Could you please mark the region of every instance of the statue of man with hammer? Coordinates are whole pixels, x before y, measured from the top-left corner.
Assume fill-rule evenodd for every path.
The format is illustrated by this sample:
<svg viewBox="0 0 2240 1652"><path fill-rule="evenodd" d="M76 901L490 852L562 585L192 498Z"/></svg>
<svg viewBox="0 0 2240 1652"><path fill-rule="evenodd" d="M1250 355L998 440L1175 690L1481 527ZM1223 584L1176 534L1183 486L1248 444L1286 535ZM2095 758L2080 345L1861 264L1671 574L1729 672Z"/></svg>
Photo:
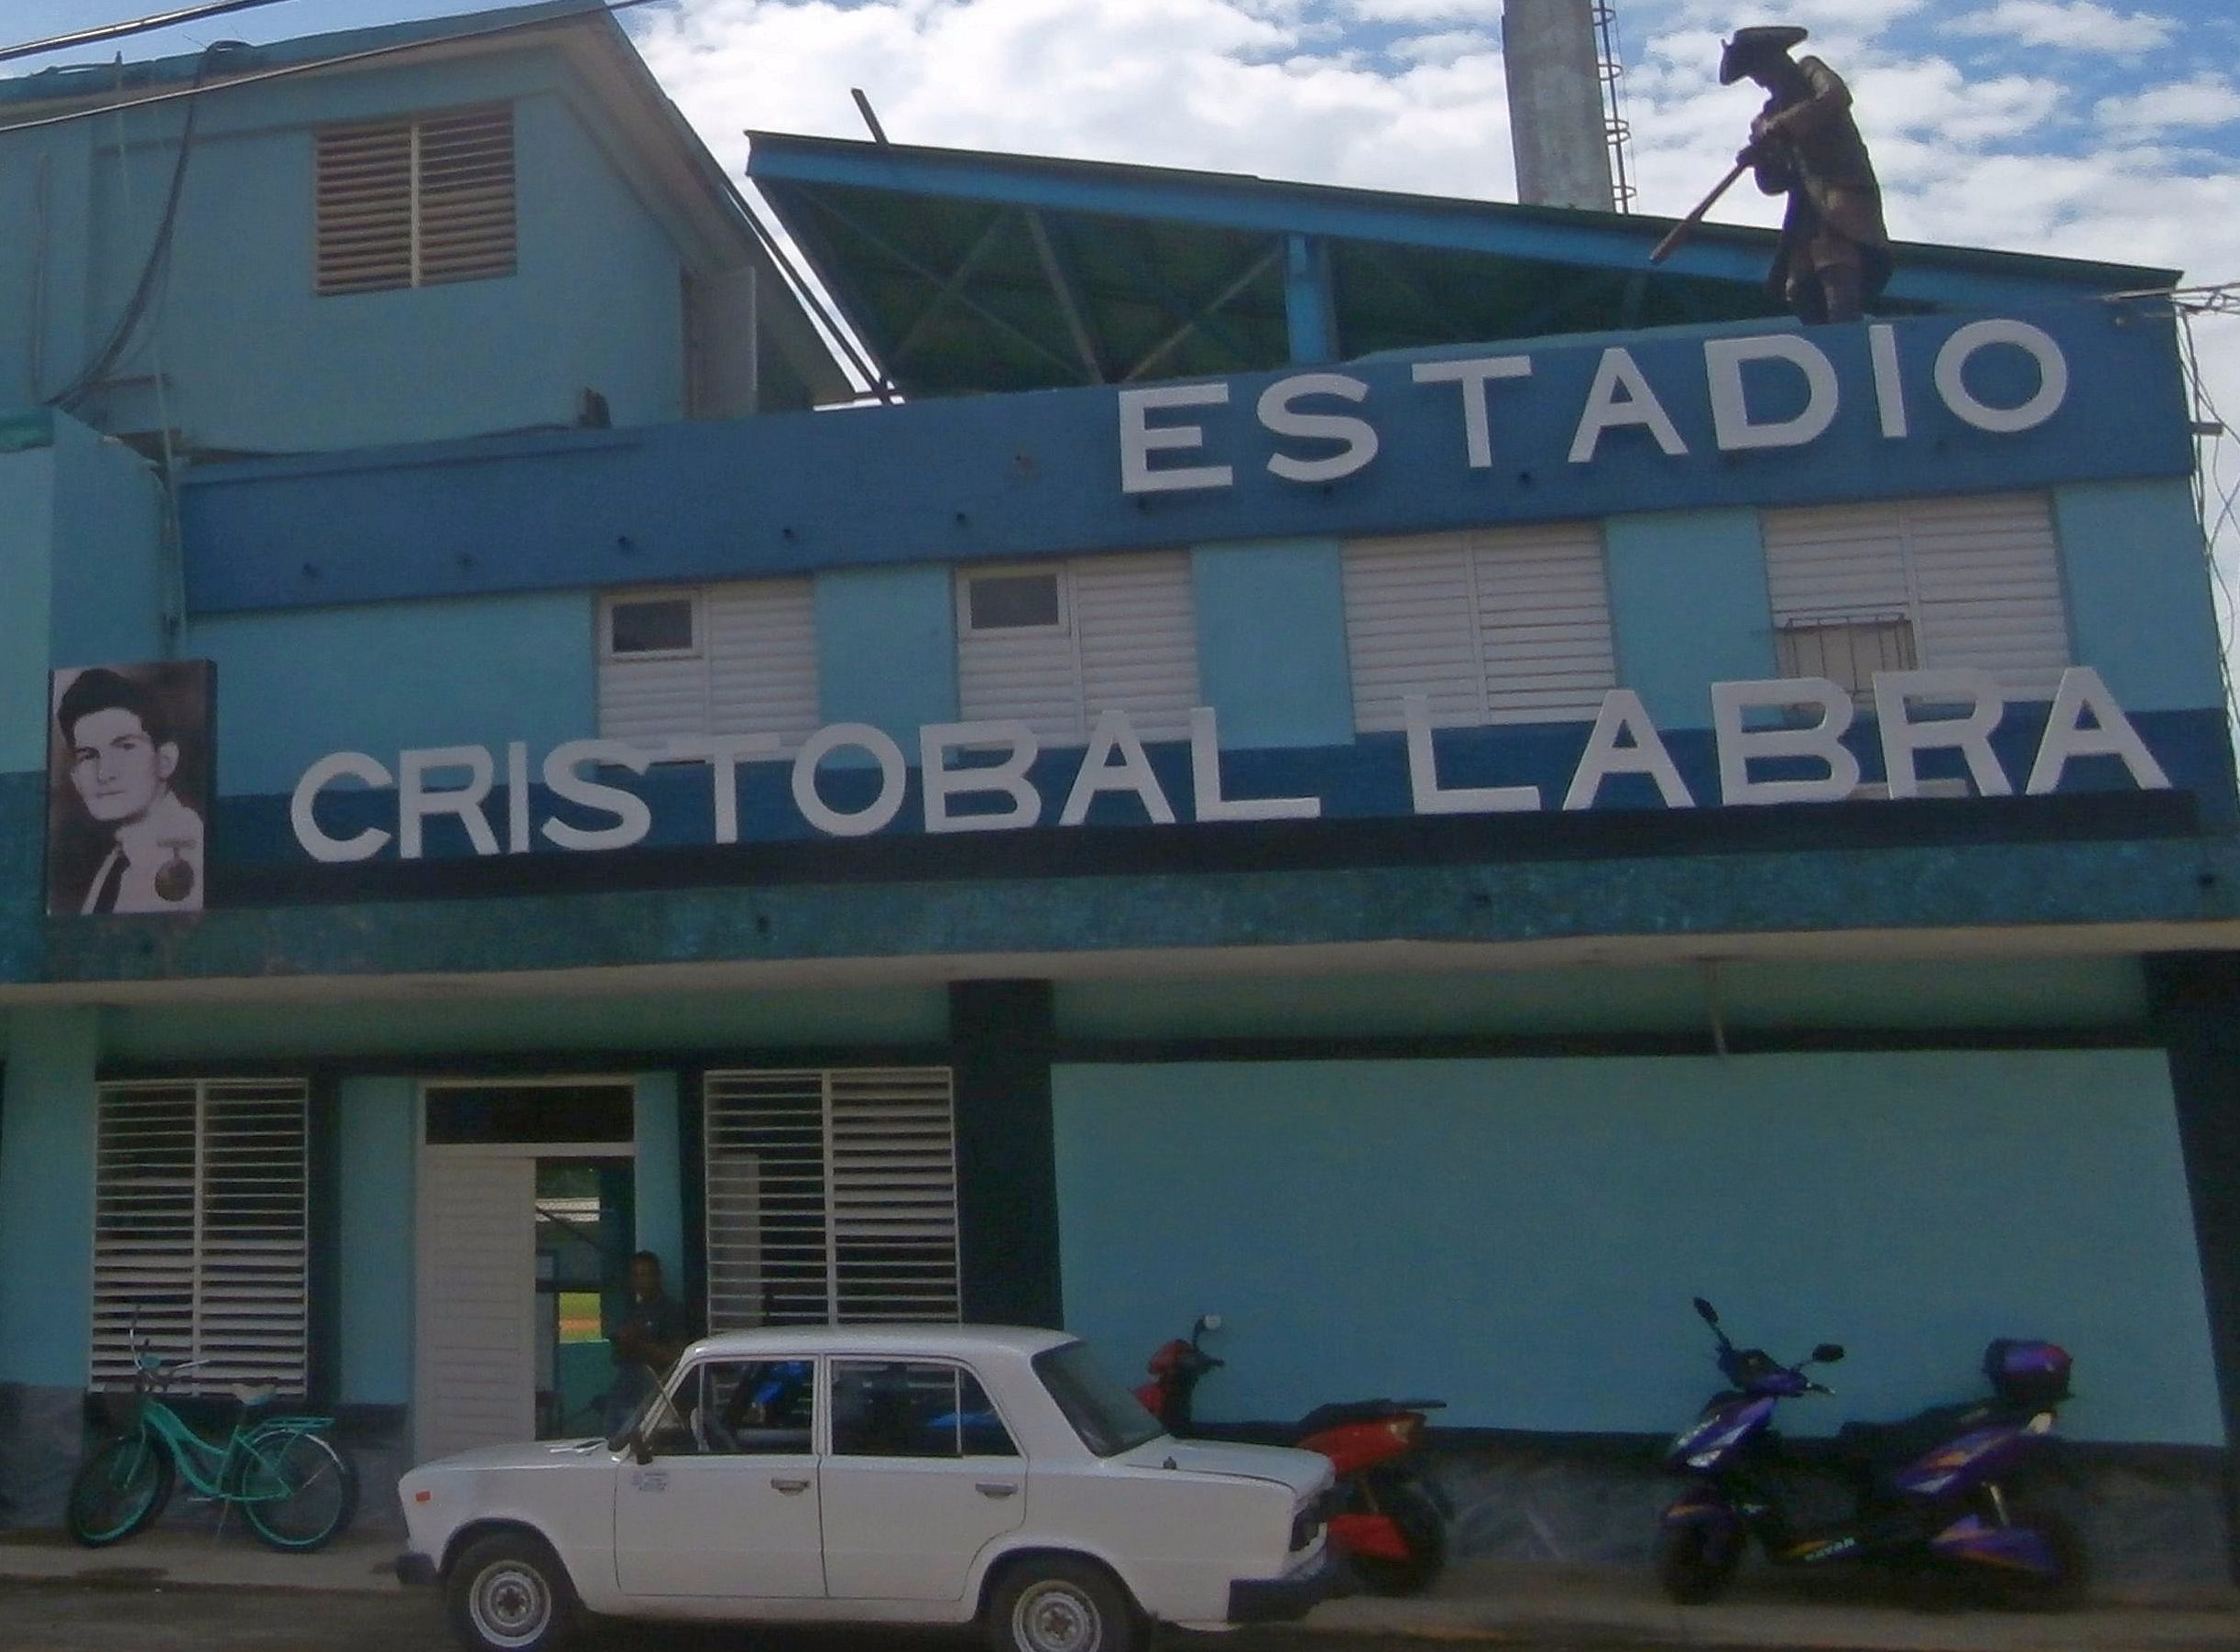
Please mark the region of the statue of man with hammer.
<svg viewBox="0 0 2240 1652"><path fill-rule="evenodd" d="M1724 47L1719 72L1722 86L1748 77L1770 94L1736 163L1753 170L1762 192L1788 195L1788 204L1767 289L1806 323L1855 321L1889 281L1892 260L1878 181L1852 111L1852 96L1843 81L1818 57L1792 60L1788 52L1808 37L1801 26L1758 26L1741 28Z"/></svg>

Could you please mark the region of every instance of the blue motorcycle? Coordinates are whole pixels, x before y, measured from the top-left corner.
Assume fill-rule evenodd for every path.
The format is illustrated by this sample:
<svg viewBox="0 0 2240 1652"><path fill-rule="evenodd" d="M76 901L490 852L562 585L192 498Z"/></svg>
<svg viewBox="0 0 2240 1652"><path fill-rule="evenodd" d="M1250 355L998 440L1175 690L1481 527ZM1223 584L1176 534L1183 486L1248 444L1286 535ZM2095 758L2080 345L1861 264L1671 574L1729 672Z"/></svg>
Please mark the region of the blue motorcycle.
<svg viewBox="0 0 2240 1652"><path fill-rule="evenodd" d="M1801 1567L1855 1562L1978 1578L1991 1582L2003 1604L2049 1608L2073 1604L2084 1592L2086 1553L2073 1528L2058 1515L2015 1501L2008 1489L2016 1477L2038 1469L2049 1444L2058 1405L2069 1397L2070 1356L2053 1343L2002 1339L1990 1343L1983 1367L1994 1391L1989 1399L1932 1408L1901 1423L1844 1425L1825 1461L1809 1466L1784 1449L1771 1425L1781 1401L1831 1392L1805 1374L1806 1365L1841 1361L1843 1348L1823 1342L1804 1361L1786 1366L1759 1349L1738 1349L1726 1336L1710 1304L1699 1296L1693 1304L1718 1340L1717 1362L1729 1385L1668 1449L1664 1466L1689 1482L1662 1514L1655 1567L1665 1592L1681 1604L1708 1602L1727 1588L1751 1539L1775 1565ZM1836 1476L1851 1491L1851 1513L1833 1523L1800 1526L1791 1513L1796 1472L1802 1467Z"/></svg>

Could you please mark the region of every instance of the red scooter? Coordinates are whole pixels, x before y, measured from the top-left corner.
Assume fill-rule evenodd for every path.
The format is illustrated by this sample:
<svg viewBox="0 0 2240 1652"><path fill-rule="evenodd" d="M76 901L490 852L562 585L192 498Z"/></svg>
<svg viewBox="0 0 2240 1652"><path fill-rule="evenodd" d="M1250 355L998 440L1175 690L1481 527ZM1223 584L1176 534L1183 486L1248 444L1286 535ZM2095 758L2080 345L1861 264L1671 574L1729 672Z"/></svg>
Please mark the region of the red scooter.
<svg viewBox="0 0 2240 1652"><path fill-rule="evenodd" d="M1447 1557L1446 1516L1435 1488L1405 1461L1419 1441L1428 1410L1444 1407L1443 1400L1375 1400L1320 1406L1291 1428L1284 1443L1321 1453L1333 1461L1339 1510L1328 1523L1328 1538L1366 1589L1382 1595L1404 1595L1423 1591L1439 1575ZM1194 1430L1193 1402L1196 1384L1225 1362L1202 1350L1202 1336L1220 1327L1219 1316L1200 1316L1188 1340L1172 1340L1155 1351L1146 1368L1153 1380L1135 1390L1137 1398L1174 1434L1186 1437Z"/></svg>

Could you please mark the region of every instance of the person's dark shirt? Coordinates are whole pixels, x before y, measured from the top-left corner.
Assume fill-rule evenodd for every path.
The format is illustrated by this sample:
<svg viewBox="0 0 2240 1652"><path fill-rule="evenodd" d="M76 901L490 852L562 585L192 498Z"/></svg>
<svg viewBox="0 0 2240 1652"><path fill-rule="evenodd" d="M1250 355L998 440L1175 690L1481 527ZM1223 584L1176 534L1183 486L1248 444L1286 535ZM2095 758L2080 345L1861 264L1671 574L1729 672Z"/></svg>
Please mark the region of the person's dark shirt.
<svg viewBox="0 0 2240 1652"><path fill-rule="evenodd" d="M656 1343L678 1350L694 1340L696 1329L688 1308L664 1293L645 1300L634 1299L611 1335L614 1360L619 1364L641 1363L641 1356L626 1351L625 1342Z"/></svg>

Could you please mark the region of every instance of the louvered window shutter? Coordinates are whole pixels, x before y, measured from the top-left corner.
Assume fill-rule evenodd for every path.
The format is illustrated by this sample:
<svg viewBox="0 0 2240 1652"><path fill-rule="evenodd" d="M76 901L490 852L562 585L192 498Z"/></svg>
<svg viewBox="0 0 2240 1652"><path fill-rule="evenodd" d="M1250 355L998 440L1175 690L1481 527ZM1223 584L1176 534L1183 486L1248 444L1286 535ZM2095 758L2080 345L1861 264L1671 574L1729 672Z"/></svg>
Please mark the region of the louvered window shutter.
<svg viewBox="0 0 2240 1652"><path fill-rule="evenodd" d="M1197 702L1198 684L1195 606L1189 560L1182 552L1085 558L1022 568L969 568L957 572L958 702L963 721L1018 719L1049 746L1082 745L1099 713L1123 709L1140 738L1186 738L1189 709ZM972 582L1032 577L1054 579L1060 596L1055 624L974 626Z"/></svg>
<svg viewBox="0 0 2240 1652"><path fill-rule="evenodd" d="M1763 518L1769 596L1784 674L1829 676L1867 697L1874 671L1970 667L1986 670L2013 698L2049 698L2070 657L2069 629L2049 503L2034 493L1769 511Z"/></svg>
<svg viewBox="0 0 2240 1652"><path fill-rule="evenodd" d="M701 734L775 734L784 753L793 751L819 722L819 701L813 587L808 580L768 580L717 585L697 592L657 591L610 595L602 605L597 689L599 727L603 738L649 741ZM692 615L690 638L678 647L617 648L616 608L648 603L690 603Z"/></svg>
<svg viewBox="0 0 2240 1652"><path fill-rule="evenodd" d="M180 1381L186 1392L205 1392L246 1382L273 1382L284 1392L303 1393L307 1384L308 1304L307 1085L303 1080L208 1080L104 1085L99 1090L92 1379L96 1387L130 1385L135 1331L168 1361L195 1359L208 1362Z"/></svg>
<svg viewBox="0 0 2240 1652"><path fill-rule="evenodd" d="M1437 727L1591 717L1616 677L1601 533L1592 523L1564 523L1513 530L1484 530L1347 543L1342 561L1345 619L1358 731L1390 731L1402 728L1404 696L1423 695Z"/></svg>
<svg viewBox="0 0 2240 1652"><path fill-rule="evenodd" d="M708 1317L712 1330L760 1325L955 1321L961 1316L952 1074L945 1068L711 1072L704 1089Z"/></svg>
<svg viewBox="0 0 2240 1652"><path fill-rule="evenodd" d="M512 108L501 105L421 118L324 129L316 135L317 292L338 295L509 276L517 263L515 147Z"/></svg>

